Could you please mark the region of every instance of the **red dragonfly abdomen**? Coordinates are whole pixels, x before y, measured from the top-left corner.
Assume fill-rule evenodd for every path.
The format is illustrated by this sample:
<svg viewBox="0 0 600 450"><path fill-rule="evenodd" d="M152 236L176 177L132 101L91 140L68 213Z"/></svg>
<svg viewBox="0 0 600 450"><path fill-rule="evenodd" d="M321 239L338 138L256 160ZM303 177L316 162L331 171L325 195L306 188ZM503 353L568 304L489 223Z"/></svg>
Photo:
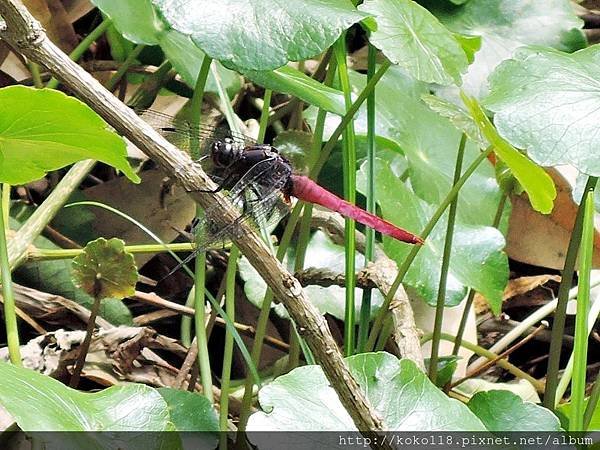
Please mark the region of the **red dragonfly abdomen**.
<svg viewBox="0 0 600 450"><path fill-rule="evenodd" d="M423 240L419 237L390 223L379 217L351 204L325 189L306 176L296 175L292 175L291 179L292 183L291 195L301 200L320 205L330 210L337 212L346 217L353 219L362 224L391 237L401 241L413 244L422 244Z"/></svg>

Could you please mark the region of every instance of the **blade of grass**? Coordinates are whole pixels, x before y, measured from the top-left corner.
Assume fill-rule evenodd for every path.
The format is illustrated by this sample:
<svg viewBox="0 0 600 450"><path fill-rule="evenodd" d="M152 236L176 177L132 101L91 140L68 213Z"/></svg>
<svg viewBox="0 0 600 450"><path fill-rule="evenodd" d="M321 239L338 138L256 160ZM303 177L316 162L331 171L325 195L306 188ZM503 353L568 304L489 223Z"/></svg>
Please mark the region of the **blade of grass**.
<svg viewBox="0 0 600 450"><path fill-rule="evenodd" d="M306 343L305 341L298 333L296 324L292 321L294 331L296 335L303 353L305 360L308 365L313 365L317 364L315 359L310 348Z"/></svg>
<svg viewBox="0 0 600 450"><path fill-rule="evenodd" d="M10 205L11 185L6 183L2 183L1 188L1 198L0 200L2 203L4 217L4 222L7 227L9 223L10 209Z"/></svg>
<svg viewBox="0 0 600 450"><path fill-rule="evenodd" d="M264 337L266 332L273 296L271 290L268 289L262 303L256 327L256 333L253 344L252 351L253 362L254 360L256 365L260 359ZM293 234L303 209L306 205L302 202L297 202L292 211L278 246L276 256L281 261L282 261L292 239ZM244 392L238 426L238 430L244 431L249 417L252 398L252 393L253 385L248 376L245 381ZM322 139L325 116L320 110L317 117L317 123L313 143L313 150L310 155L316 155ZM298 249L297 254L305 252L308 241L308 237L310 220L306 222L306 228L301 229ZM298 336L301 347L307 361L311 360L314 362L312 355L302 337ZM330 65L325 83L331 83L334 73L335 61L332 61ZM265 103L263 100L263 111L261 114L261 125L263 122L262 118L265 113ZM322 123L318 121L322 113ZM302 238L303 229L305 238ZM302 245L303 241L307 243Z"/></svg>
<svg viewBox="0 0 600 450"><path fill-rule="evenodd" d="M355 298L356 272L355 268L356 246L355 233L356 225L354 220L345 218L345 275L346 279L345 294L344 337L344 356L351 356L355 351ZM349 122L343 132L342 149L344 197L349 203L354 204L356 200L356 155L354 129L352 122ZM346 49L345 40L347 34L343 33L334 45L334 55L337 61L339 82L344 95L346 109L348 110L352 104L351 97L351 89L346 62Z"/></svg>
<svg viewBox="0 0 600 450"><path fill-rule="evenodd" d="M600 397L600 374L598 374L595 381L587 403L584 415L583 424L583 429L588 430L594 413L598 404Z"/></svg>
<svg viewBox="0 0 600 450"><path fill-rule="evenodd" d="M570 356L567 364L563 371L562 376L559 381L557 389L555 408L557 407L565 393L572 379L575 355L573 350ZM600 300L597 298L588 309L587 316L587 336L589 336L593 329L600 312ZM590 280L590 289L597 285L598 280ZM582 285L580 283L577 287L577 294L582 289Z"/></svg>
<svg viewBox="0 0 600 450"><path fill-rule="evenodd" d="M221 392L220 403L219 424L220 432L219 448L223 449L227 449L227 422L228 416L230 380L233 354L233 335L227 329L225 337L225 341L223 353L223 365L221 379ZM227 267L226 278L226 291L225 298L226 312L231 320L235 320L235 288L237 261L239 257L239 250L234 246L230 253Z"/></svg>
<svg viewBox="0 0 600 450"><path fill-rule="evenodd" d="M194 282L194 324L196 340L198 348L197 358L200 371L200 377L203 390L203 395L213 404L212 381L212 374L209 355L206 327L206 308L205 303L206 262L206 253L202 251L196 255L195 261Z"/></svg>
<svg viewBox="0 0 600 450"><path fill-rule="evenodd" d="M300 360L300 353L301 349L299 340L297 332L294 331L294 327L290 327L289 334L289 342L288 363L284 372L288 372L299 366Z"/></svg>
<svg viewBox="0 0 600 450"><path fill-rule="evenodd" d="M446 233L444 245L438 290L432 340L428 374L431 381L435 384L437 380L437 374L439 355L440 336L442 331L443 317L445 302L446 288L452 248L455 221L458 202L458 195L456 195L450 203ZM459 145L453 179L453 187L457 184L460 179L467 135L463 132Z"/></svg>
<svg viewBox="0 0 600 450"><path fill-rule="evenodd" d="M310 236L310 228L313 206L312 204L299 201L296 206L303 209L303 211L297 243L295 266L296 271L304 269L304 260ZM313 132L313 137L308 162L311 174L311 178L315 179L317 175L312 172L312 169L315 165L320 153L323 138L326 116L327 118L327 111L323 109L319 109L317 115ZM331 86L335 73L336 64L333 60L325 76L324 85ZM296 220L292 223L288 223L288 227L296 227Z"/></svg>
<svg viewBox="0 0 600 450"><path fill-rule="evenodd" d="M582 198L576 217L565 259L564 267L562 273L562 278L558 293L558 301L552 326L551 341L549 351L549 358L546 375L546 386L543 401L543 406L553 411L556 401L556 397L558 382L558 375L562 345L562 338L564 330L569 291L571 289L577 256L579 246L580 246L583 223L585 196L589 189L596 185L597 181L597 177L588 177Z"/></svg>
<svg viewBox="0 0 600 450"><path fill-rule="evenodd" d="M217 87L217 91L221 104L223 108L225 117L228 124L231 130L241 135L241 130L239 125L242 121L235 113L226 91L223 85L221 77L217 69L216 65L212 64L211 67L211 73L215 81ZM265 107L269 108L269 104Z"/></svg>
<svg viewBox="0 0 600 450"><path fill-rule="evenodd" d="M150 107L156 99L161 89L176 76L176 72L172 67L170 60L165 60L156 70L149 75L145 77L143 82L137 87L136 91L132 94L127 103L129 107L135 110L142 110Z"/></svg>
<svg viewBox="0 0 600 450"><path fill-rule="evenodd" d="M262 302L256 326L256 331L252 348L252 359L257 365L260 358L269 317L273 296L272 292L269 288L266 292ZM302 210L301 205L299 202L293 209L277 250L276 256L279 261L282 261L286 251L289 246L296 224ZM252 397L253 382L248 376L245 381L244 392L238 426L238 430L244 431L250 412L250 408Z"/></svg>
<svg viewBox="0 0 600 450"><path fill-rule="evenodd" d="M373 349L382 326L391 302L396 292L414 259L420 250L422 246L413 246L410 252L404 260L398 270L398 273L390 289L386 295L383 303L377 315L369 336L367 344L366 351ZM494 149L490 146L477 157L468 167L458 181L452 188L438 207L424 228L420 236L425 240L429 235L445 211L456 196L464 184L474 172L482 161L486 159Z"/></svg>
<svg viewBox="0 0 600 450"><path fill-rule="evenodd" d="M44 87L43 82L41 76L39 65L33 62L29 61L27 63L27 67L31 75L31 78L33 82L34 87L38 89L40 89Z"/></svg>
<svg viewBox="0 0 600 450"><path fill-rule="evenodd" d="M311 227L311 221L313 208L312 204L299 201L296 206L302 210L302 216L297 240L296 251L296 256L294 270L298 271L304 268L306 252L310 238ZM327 111L323 109L319 109L313 131L313 137L308 162L308 167L313 169L318 158L323 138L325 122L327 115ZM299 336L294 325L293 330L294 339L299 341L300 347L307 362L314 361L313 356L305 342L303 337ZM328 69L325 75L324 84L331 87L335 74L336 67L335 60L332 60ZM321 63L320 67L324 64L324 60L328 58L330 51L328 51ZM292 223L288 223L288 227L295 228L295 221Z"/></svg>
<svg viewBox="0 0 600 450"><path fill-rule="evenodd" d="M206 325L205 295L206 291L206 253L202 251L196 255L194 277L194 323L196 339L198 350L197 356L203 393L212 405L214 400L212 390L212 373L210 363ZM192 124L199 129L201 122L201 113L205 86L212 63L212 59L205 54L197 79L190 105ZM193 135L191 141L191 157L196 160L200 158L200 136ZM201 219L203 215L203 209L196 205L196 218ZM195 236L197 245L199 236ZM220 80L216 80L218 87ZM228 317L233 322L234 318Z"/></svg>
<svg viewBox="0 0 600 450"><path fill-rule="evenodd" d="M461 344L469 317L470 317L470 313L476 292L475 290L469 289L463 310L456 337L457 337L452 351L452 355L457 356L460 349Z"/></svg>
<svg viewBox="0 0 600 450"><path fill-rule="evenodd" d="M394 324L391 316L389 314L385 320L381 333L379 333L377 341L375 347L375 351L382 351L384 348L386 343L391 336L394 330Z"/></svg>
<svg viewBox="0 0 600 450"><path fill-rule="evenodd" d="M344 130L352 121L361 106L373 90L381 78L391 66L391 62L387 59L379 68L373 76L367 83L354 102L349 107L339 123L322 149L319 159L311 171L311 178L314 178L320 171L325 163L329 158L331 151Z"/></svg>
<svg viewBox="0 0 600 450"><path fill-rule="evenodd" d="M19 337L16 315L16 308L7 246L7 230L5 222L5 211L10 206L5 201L7 197L3 195L0 204L0 271L2 279L2 293L4 301L4 308L3 306L7 339L10 361L17 366L21 366L21 361ZM3 185L3 190L7 188L7 185Z"/></svg>
<svg viewBox="0 0 600 450"><path fill-rule="evenodd" d="M348 110L321 151L319 158L310 171L310 177L315 179L347 124L354 118L360 107L376 84L391 66L390 62L386 61L379 69ZM262 304L256 328L256 335L252 351L253 361L257 361L260 357L262 341L268 320L272 299L272 292L268 289ZM302 210L302 203L298 202L293 209L277 250L277 258L281 261L288 247ZM244 431L249 415L250 404L252 397L252 381L246 378L244 394L238 427L238 431ZM315 363L310 351L301 339L300 343L307 362ZM335 59L331 59L328 71L333 72L335 67Z"/></svg>
<svg viewBox="0 0 600 450"><path fill-rule="evenodd" d="M374 173L375 161L375 90L374 88L367 98L367 179L366 210L372 214L376 214L375 189L375 171ZM370 321L371 307L372 289L367 288L363 290L359 320L358 343L358 353L365 351L368 337ZM366 226L365 233L365 266L374 259L375 231L371 228ZM369 81L374 77L376 66L376 48L372 45L368 43L368 58L367 81Z"/></svg>
<svg viewBox="0 0 600 450"><path fill-rule="evenodd" d="M198 128L201 121L201 114L205 85L211 65L212 59L205 55L197 78L193 96L190 102L191 118L192 123ZM192 319L188 317L183 317L181 321L180 329L181 341L187 346L191 345L192 340L191 333ZM192 136L190 147L190 151L192 158L196 160L200 158L200 141L197 136ZM195 273L193 277L196 283L203 281L195 278L203 275L198 271L197 264L206 264L205 253L196 255L197 261L195 261ZM188 297L186 301L186 306L196 306L196 289ZM201 219L203 212L197 205L196 210L196 217ZM198 353L199 359L202 352L199 346ZM205 311L203 305L202 310L202 316L204 316ZM205 294L199 293L200 298Z"/></svg>
<svg viewBox="0 0 600 450"><path fill-rule="evenodd" d="M585 192L585 205L581 205L584 210L583 228L580 248L579 269L579 294L577 300L577 304L574 347L573 353L574 361L573 375L571 389L571 413L569 423L569 431L584 431L584 418L585 406L584 401L586 385L587 354L588 348L588 335L587 326L590 297L590 278L594 245L594 188L594 184Z"/></svg>

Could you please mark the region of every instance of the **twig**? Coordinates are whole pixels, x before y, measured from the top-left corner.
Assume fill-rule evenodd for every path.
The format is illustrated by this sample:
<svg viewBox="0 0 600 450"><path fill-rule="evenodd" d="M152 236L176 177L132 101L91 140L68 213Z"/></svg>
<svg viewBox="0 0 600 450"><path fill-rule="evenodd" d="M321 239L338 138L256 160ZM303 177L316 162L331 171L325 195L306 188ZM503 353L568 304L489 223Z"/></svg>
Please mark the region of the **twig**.
<svg viewBox="0 0 600 450"><path fill-rule="evenodd" d="M176 313L192 317L194 316L194 309L177 303L166 300L153 293L147 293L136 291L136 295L133 298L139 301L157 306ZM264 338L266 343L271 346L285 352L289 351L289 344L270 336L266 335ZM254 327L236 322L234 322L234 327L240 332L250 337L254 338L256 331ZM226 321L219 317L215 317L214 322L221 326L226 326ZM141 324L136 321L136 324L141 325Z"/></svg>
<svg viewBox="0 0 600 450"><path fill-rule="evenodd" d="M393 300L390 304L390 310L392 314L393 326L393 339L398 348L400 356L412 360L420 368L425 372L425 367L420 343L421 333L415 323L413 310L407 295L402 286L399 287L394 296ZM396 277L398 269L396 263L387 257L382 257L373 262L369 263L363 271L368 278L380 289L382 293L387 293L391 287Z"/></svg>
<svg viewBox="0 0 600 450"><path fill-rule="evenodd" d="M41 334L45 334L48 332L40 325L27 313L17 306L15 306L15 311L17 315L39 333ZM18 284L13 283L15 302L18 306L19 303L18 290ZM0 303L4 303L4 299L2 295L0 295Z"/></svg>
<svg viewBox="0 0 600 450"><path fill-rule="evenodd" d="M515 351L521 347L532 339L540 332L545 329L545 325L540 325L527 336L513 346L502 353L493 358L489 360L483 365L472 371L468 373L462 378L455 382L451 384L450 389L453 389L467 380L475 377L482 373L490 367L494 365L501 360L507 360L508 356Z"/></svg>
<svg viewBox="0 0 600 450"><path fill-rule="evenodd" d="M182 364L174 383L174 388L181 389L183 388L183 384L196 360L198 352L198 348L197 344L196 337L194 337L188 350L188 352L184 361Z"/></svg>
<svg viewBox="0 0 600 450"><path fill-rule="evenodd" d="M23 310L29 315L45 321L52 322L53 317L63 322L66 314L71 314L75 316L84 323L88 323L91 314L90 310L73 301L58 295L50 294L14 283L15 296L15 300L18 307L17 311ZM110 323L101 317L96 317L96 325L101 328L108 329L113 327ZM46 331L38 325L39 329L40 334L46 334Z"/></svg>
<svg viewBox="0 0 600 450"><path fill-rule="evenodd" d="M495 332L502 334L512 331L516 327L521 326L521 322L510 319L506 319L501 317L493 317L478 324L478 331L484 335L488 333ZM540 342L548 343L551 339L551 332L546 329L539 331L535 336L535 339ZM567 348L573 348L574 337L566 334L563 337L563 345ZM525 331L525 333L531 333L535 331L537 327L530 326Z"/></svg>
<svg viewBox="0 0 600 450"><path fill-rule="evenodd" d="M133 318L134 325L142 327L143 326L147 326L152 323L169 318L174 317L179 315L177 312L166 309L160 309L156 310L143 314L137 316Z"/></svg>
<svg viewBox="0 0 600 450"><path fill-rule="evenodd" d="M302 286L315 285L326 287L334 285L336 286L345 287L346 283L345 275L326 268L319 268L312 267L296 272L294 275L298 280ZM369 288L371 289L377 287L373 281L364 274L364 271L359 271L356 276L357 278L357 282L356 286L363 289Z"/></svg>

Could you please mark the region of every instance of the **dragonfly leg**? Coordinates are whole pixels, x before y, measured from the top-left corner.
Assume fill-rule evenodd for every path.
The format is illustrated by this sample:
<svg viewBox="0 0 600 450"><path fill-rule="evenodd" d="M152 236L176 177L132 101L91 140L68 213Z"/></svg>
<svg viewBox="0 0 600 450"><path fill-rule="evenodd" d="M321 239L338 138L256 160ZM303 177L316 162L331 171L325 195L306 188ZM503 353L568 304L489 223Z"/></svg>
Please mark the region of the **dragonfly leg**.
<svg viewBox="0 0 600 450"><path fill-rule="evenodd" d="M216 189L206 190L196 190L195 192L205 193L209 193L214 194L220 192L223 188L224 187L223 184L220 184Z"/></svg>
<svg viewBox="0 0 600 450"><path fill-rule="evenodd" d="M208 193L214 194L218 192L219 192L225 188L230 183L234 176L234 174L230 173L219 183L216 189L208 190L198 190L195 192Z"/></svg>

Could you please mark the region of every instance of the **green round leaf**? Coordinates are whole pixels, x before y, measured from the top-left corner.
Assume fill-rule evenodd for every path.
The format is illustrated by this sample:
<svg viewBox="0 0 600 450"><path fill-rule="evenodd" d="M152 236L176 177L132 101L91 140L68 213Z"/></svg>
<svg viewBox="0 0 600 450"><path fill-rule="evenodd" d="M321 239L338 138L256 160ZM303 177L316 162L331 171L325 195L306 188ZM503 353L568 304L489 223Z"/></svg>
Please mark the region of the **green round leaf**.
<svg viewBox="0 0 600 450"><path fill-rule="evenodd" d="M376 409L389 429L399 431L485 431L485 427L469 410L465 405L447 396L428 380L427 376L411 361L398 359L390 354L380 352L362 354L346 358L349 367L371 405ZM306 366L297 368L259 390L259 400L262 411L251 415L247 431L325 431L356 430L354 423L342 405L319 366ZM254 439L260 439L260 435L254 435Z"/></svg>
<svg viewBox="0 0 600 450"><path fill-rule="evenodd" d="M530 402L523 401L520 397L506 390L492 390L494 391L479 392L472 397L468 404L469 409L483 422L489 431L514 431L525 432L562 431L559 419L547 409Z"/></svg>
<svg viewBox="0 0 600 450"><path fill-rule="evenodd" d="M207 398L199 394L178 389L164 388L159 388L158 391L167 404L169 412L170 418L177 431L182 431L181 438L184 449L211 449L215 448L218 441L219 424L217 415L212 405ZM201 433L189 433L191 432L203 432Z"/></svg>
<svg viewBox="0 0 600 450"><path fill-rule="evenodd" d="M84 159L96 159L119 169L132 181L138 183L140 178L132 171L126 158L126 147L122 138L110 130L107 125L95 112L82 102L55 90L47 89L37 89L21 86L13 86L0 89L0 177L1 182L12 184L24 184L42 178L48 171L55 170Z"/></svg>
<svg viewBox="0 0 600 450"><path fill-rule="evenodd" d="M50 260L28 261L18 267L14 272L15 280L31 288L58 295L68 298L91 310L94 299L73 284L71 273L72 261L65 259ZM121 300L113 299L104 299L101 304L99 314L114 325L133 325L132 316L128 308ZM45 249L56 249L61 248L40 234L34 241L35 247ZM11 217L10 219L11 229L17 230L21 224ZM80 217L86 215L79 212ZM70 211L64 209L60 211Z"/></svg>
<svg viewBox="0 0 600 450"><path fill-rule="evenodd" d="M233 2L226 0L205 0L201 7L197 7L189 0L152 0L167 21L174 29L191 36L193 41L212 58L219 60L225 64L242 70L268 70L283 66L289 61L303 60L323 52L334 42L345 29L366 16L357 11L349 0L307 0L300 2L280 0L240 0Z"/></svg>
<svg viewBox="0 0 600 450"><path fill-rule="evenodd" d="M102 12L110 18L115 28L127 39L137 44L152 45L158 44L157 35L167 28L161 22L161 20L149 0L91 0L91 3L98 7Z"/></svg>
<svg viewBox="0 0 600 450"><path fill-rule="evenodd" d="M502 63L490 78L490 93L483 104L495 113L494 122L500 134L514 145L527 150L529 156L540 165L551 166L569 163L587 175L600 176L600 154L597 149L600 144L597 124L600 119L600 76L595 68L600 60L600 46L596 45L572 54L541 48L524 48L517 52L514 59Z"/></svg>
<svg viewBox="0 0 600 450"><path fill-rule="evenodd" d="M520 0L471 0L458 9L437 0L428 0L423 3L452 31L468 35L481 37L481 48L475 55L475 62L469 66L468 71L463 77L463 90L479 98L486 93L488 76L500 62L509 58L516 49L524 45L540 45L549 46L568 51L573 51L585 46L585 38L581 30L583 21L577 17L569 0L524 1Z"/></svg>
<svg viewBox="0 0 600 450"><path fill-rule="evenodd" d="M370 42L383 51L390 61L397 64L418 80L446 85L461 83L461 73L466 71L468 64L467 56L461 45L450 31L443 26L430 12L412 0L366 0L358 9L374 15L378 27L371 33Z"/></svg>
<svg viewBox="0 0 600 450"><path fill-rule="evenodd" d="M116 298L123 298L134 294L138 275L133 256L124 250L124 242L116 238L108 239L100 238L87 244L83 253L73 259L73 283L93 297L105 298L109 297Z"/></svg>
<svg viewBox="0 0 600 450"><path fill-rule="evenodd" d="M86 393L71 389L54 379L31 370L17 367L0 361L0 403L10 414L24 431L48 431L79 432L66 434L62 433L45 433L42 438L55 440L47 449L75 448L98 449L114 448L117 442L122 449L132 446L149 450L178 449L178 435L174 433L140 433L174 431L170 418L167 404L161 395L153 388L139 384L129 384L111 387L96 393ZM68 441L69 446L61 446L61 441ZM81 433L91 432L109 431L112 433Z"/></svg>

